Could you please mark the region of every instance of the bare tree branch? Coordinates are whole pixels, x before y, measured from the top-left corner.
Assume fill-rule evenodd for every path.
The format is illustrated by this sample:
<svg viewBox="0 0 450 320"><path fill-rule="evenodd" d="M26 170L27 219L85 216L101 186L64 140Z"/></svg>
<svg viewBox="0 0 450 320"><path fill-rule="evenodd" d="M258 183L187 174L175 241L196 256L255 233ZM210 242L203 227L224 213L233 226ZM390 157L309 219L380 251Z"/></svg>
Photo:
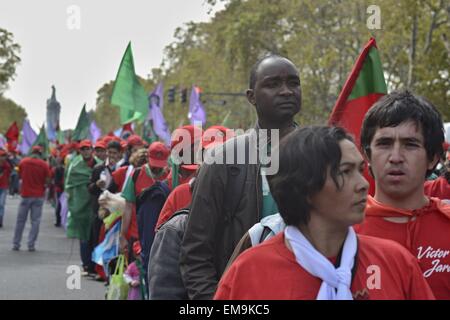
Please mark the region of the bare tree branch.
<svg viewBox="0 0 450 320"><path fill-rule="evenodd" d="M415 14L414 18L413 16L411 35L411 39L409 57L409 66L408 71L407 86L408 88L412 88L414 83L414 77L415 61L416 53L417 37L418 21L417 14Z"/></svg>

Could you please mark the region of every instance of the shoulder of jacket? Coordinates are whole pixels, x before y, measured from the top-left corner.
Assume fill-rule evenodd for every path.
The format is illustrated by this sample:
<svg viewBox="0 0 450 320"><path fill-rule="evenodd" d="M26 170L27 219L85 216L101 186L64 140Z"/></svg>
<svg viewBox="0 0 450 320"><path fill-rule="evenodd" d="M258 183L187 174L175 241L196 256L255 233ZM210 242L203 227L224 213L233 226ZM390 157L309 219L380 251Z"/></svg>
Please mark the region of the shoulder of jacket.
<svg viewBox="0 0 450 320"><path fill-rule="evenodd" d="M169 229L170 229L178 231L185 233L184 232L188 218L189 210L187 209L183 209L181 210L176 212L169 220L162 224L158 230L159 231L163 231Z"/></svg>

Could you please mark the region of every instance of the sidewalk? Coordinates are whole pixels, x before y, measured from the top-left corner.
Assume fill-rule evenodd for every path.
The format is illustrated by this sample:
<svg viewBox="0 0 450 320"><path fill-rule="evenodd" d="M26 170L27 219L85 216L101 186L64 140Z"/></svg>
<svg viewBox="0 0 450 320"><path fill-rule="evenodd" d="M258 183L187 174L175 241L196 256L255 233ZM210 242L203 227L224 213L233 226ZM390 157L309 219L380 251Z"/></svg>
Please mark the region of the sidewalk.
<svg viewBox="0 0 450 320"><path fill-rule="evenodd" d="M45 204L40 226L40 231L35 252L27 252L27 240L30 224L29 219L23 233L21 251L17 252L11 250L17 210L21 197L12 198L8 196L6 202L6 207L3 226L0 230L0 299L11 299L66 300L93 300L104 299L105 289L104 283L81 277L80 289L67 289L67 278L74 273L66 274L67 268L71 265L79 266L81 264L79 252L79 240L67 239L63 228L54 227L54 210L49 204Z"/></svg>

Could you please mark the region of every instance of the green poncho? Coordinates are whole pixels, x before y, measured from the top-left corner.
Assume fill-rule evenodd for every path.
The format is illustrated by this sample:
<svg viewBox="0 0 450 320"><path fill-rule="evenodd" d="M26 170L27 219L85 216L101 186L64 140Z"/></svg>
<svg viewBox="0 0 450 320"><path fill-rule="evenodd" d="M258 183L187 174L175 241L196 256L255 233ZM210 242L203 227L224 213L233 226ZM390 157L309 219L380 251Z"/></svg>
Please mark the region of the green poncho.
<svg viewBox="0 0 450 320"><path fill-rule="evenodd" d="M65 185L65 190L69 197L68 202L69 213L67 227L67 236L70 238L76 238L87 241L90 237L91 227L93 216L91 200L91 196L88 190L88 186L93 168L90 168L80 155L73 158L68 168ZM96 161L98 163L97 158Z"/></svg>

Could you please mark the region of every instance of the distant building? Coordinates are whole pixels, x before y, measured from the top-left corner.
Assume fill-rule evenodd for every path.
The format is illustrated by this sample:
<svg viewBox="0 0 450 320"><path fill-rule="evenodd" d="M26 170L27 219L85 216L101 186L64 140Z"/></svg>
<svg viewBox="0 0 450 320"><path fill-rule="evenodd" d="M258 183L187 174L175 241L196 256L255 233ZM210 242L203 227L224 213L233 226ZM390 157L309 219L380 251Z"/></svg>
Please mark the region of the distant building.
<svg viewBox="0 0 450 320"><path fill-rule="evenodd" d="M47 99L47 105L46 124L46 128L47 136L50 141L55 141L57 138L57 130L59 130L59 123L61 107L59 102L56 99L56 89L52 84L52 94L50 99Z"/></svg>

